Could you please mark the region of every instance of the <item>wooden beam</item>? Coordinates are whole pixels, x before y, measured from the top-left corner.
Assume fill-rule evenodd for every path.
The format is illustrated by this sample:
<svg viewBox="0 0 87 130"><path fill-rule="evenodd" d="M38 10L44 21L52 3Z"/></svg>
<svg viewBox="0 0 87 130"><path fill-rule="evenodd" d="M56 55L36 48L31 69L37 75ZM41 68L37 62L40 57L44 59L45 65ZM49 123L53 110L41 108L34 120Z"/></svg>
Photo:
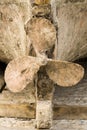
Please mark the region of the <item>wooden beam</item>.
<svg viewBox="0 0 87 130"><path fill-rule="evenodd" d="M14 117L18 118L16 117L25 118L33 118L31 119L35 118L35 104L31 103L31 104L26 103L28 104L24 103L26 104L0 104L0 115L4 117Z"/></svg>
<svg viewBox="0 0 87 130"><path fill-rule="evenodd" d="M10 118L0 118L0 129L3 130L21 130L19 129L24 130L36 130L35 125L35 120L25 120ZM87 120L54 120L53 123L52 127L50 128L52 129L44 129L47 130L58 130L58 128L61 130L67 130L65 129L70 130L74 130L74 129L78 130L82 129L80 130L86 130L87 126Z"/></svg>
<svg viewBox="0 0 87 130"><path fill-rule="evenodd" d="M44 129L49 128L52 126L53 114L53 106L52 108L53 104L52 105L53 101L52 103L53 99L54 89L54 84L52 80L50 80L46 73L46 71L44 67L42 67L40 71L38 73L38 79L37 77L38 81L37 79L36 90L37 88L36 93L36 114L37 128L46 128Z"/></svg>
<svg viewBox="0 0 87 130"><path fill-rule="evenodd" d="M22 91L21 93L17 93L15 94L7 90L5 90L1 93L0 94L0 116L11 117L16 117L31 118L35 118L35 108L36 110L35 101L35 90L32 84L31 84L29 88L29 86L25 89L27 90Z"/></svg>

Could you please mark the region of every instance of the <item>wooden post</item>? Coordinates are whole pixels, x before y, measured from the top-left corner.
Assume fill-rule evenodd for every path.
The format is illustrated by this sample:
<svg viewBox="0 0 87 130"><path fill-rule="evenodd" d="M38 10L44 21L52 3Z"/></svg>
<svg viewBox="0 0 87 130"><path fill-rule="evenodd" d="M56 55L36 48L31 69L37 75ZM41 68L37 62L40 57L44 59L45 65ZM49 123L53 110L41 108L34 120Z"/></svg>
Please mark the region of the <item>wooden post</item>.
<svg viewBox="0 0 87 130"><path fill-rule="evenodd" d="M52 102L54 90L54 84L52 80L50 80L46 73L45 68L46 67L42 67L38 73L38 77L36 87L36 104L37 102L36 107L36 116L37 128L50 128L52 125L53 115Z"/></svg>

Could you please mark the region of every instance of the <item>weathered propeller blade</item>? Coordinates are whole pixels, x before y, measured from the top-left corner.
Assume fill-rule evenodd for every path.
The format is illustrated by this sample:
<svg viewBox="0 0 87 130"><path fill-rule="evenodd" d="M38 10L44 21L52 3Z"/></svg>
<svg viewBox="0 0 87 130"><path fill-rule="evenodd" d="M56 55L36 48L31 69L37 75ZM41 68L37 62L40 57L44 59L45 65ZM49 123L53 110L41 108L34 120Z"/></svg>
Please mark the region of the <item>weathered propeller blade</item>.
<svg viewBox="0 0 87 130"><path fill-rule="evenodd" d="M28 56L24 56L26 57L17 58L11 61L8 65L5 72L5 79L7 86L9 89L10 90L13 92L19 92L24 89L27 85L32 82L35 76L35 75L39 69L42 64L43 66L43 60L42 60L38 58Z"/></svg>
<svg viewBox="0 0 87 130"><path fill-rule="evenodd" d="M69 62L63 61L52 60L48 60L48 62L46 66L46 70L48 75L49 75L50 79L54 81L56 83L61 86L66 87L72 86L76 84L83 78L84 74L84 69L81 65Z"/></svg>
<svg viewBox="0 0 87 130"><path fill-rule="evenodd" d="M26 34L24 28L24 24L20 13L16 5L8 4L0 4L0 60L4 62L8 62L7 63L14 58L21 56L29 55L28 54L29 49L28 45L29 46L27 42L26 41Z"/></svg>
<svg viewBox="0 0 87 130"><path fill-rule="evenodd" d="M11 5L15 6L16 4L16 9L18 6L18 9L22 17L24 23L26 24L26 22L32 17L31 8L32 10L31 5L31 4L29 0L21 0L23 1L17 0L0 0L0 6L2 4L8 6L9 5L13 6Z"/></svg>
<svg viewBox="0 0 87 130"><path fill-rule="evenodd" d="M53 24L48 20L44 18L32 18L27 24L25 27L27 34L30 40L33 45L34 49L35 49L36 53L43 53L48 50L52 48L55 43L56 39L56 30Z"/></svg>
<svg viewBox="0 0 87 130"><path fill-rule="evenodd" d="M66 5L59 8L58 9L58 26L59 24L58 33L58 52L57 59L60 60L67 61L71 61L69 62L73 61L78 60L76 59L87 57L87 4L84 3L83 5L79 4L80 5L70 4L72 5L68 4L64 4Z"/></svg>

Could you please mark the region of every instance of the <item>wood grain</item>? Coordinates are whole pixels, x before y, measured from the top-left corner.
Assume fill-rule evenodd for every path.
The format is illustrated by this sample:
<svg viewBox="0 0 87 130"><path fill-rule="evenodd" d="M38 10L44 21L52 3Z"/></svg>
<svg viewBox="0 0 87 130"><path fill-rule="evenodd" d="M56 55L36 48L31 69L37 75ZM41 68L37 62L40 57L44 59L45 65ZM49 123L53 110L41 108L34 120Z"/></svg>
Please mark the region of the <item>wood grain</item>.
<svg viewBox="0 0 87 130"><path fill-rule="evenodd" d="M31 83L30 88L28 85L28 88L27 88L20 93L17 93L15 94L7 90L7 88L1 93L0 94L0 116L11 117L16 117L31 118L35 118L35 108L36 110L35 103L35 90L32 84Z"/></svg>

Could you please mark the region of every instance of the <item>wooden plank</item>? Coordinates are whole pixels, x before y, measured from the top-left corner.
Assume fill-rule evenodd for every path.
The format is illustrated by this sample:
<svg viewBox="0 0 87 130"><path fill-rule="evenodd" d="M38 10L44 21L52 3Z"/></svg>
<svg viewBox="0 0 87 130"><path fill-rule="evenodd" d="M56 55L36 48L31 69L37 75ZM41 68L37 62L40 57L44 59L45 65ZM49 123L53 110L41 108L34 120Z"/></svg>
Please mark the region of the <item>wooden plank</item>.
<svg viewBox="0 0 87 130"><path fill-rule="evenodd" d="M87 120L56 120L55 122L54 120L53 127L50 129L53 130L59 130L57 129L62 130L86 130L87 128Z"/></svg>
<svg viewBox="0 0 87 130"><path fill-rule="evenodd" d="M67 119L68 120L77 120L82 119L87 120L87 105L86 107L82 107L78 106L77 107L67 106L60 106L58 107L54 107L54 119L58 120L62 119L61 120Z"/></svg>
<svg viewBox="0 0 87 130"><path fill-rule="evenodd" d="M35 128L35 120L25 120L10 118L0 118L0 129L3 130L21 130L19 129L24 130L38 130L36 129ZM47 130L59 130L57 129L62 130L87 130L87 120L54 120L53 123L52 127L49 129L44 129Z"/></svg>
<svg viewBox="0 0 87 130"><path fill-rule="evenodd" d="M36 105L37 103L36 108L36 114L37 128L49 128L52 126L53 116L52 104L53 106L52 102L54 91L54 85L53 81L49 79L48 75L46 73L45 69L42 67L38 74L38 78L36 86L37 88L36 92L37 90ZM43 117L44 115L44 119Z"/></svg>
<svg viewBox="0 0 87 130"><path fill-rule="evenodd" d="M14 117L27 118L35 118L35 108L34 104L31 104L31 107L30 104L26 103L28 104L0 104L0 115L4 117Z"/></svg>
<svg viewBox="0 0 87 130"><path fill-rule="evenodd" d="M0 94L0 116L11 117L18 117L31 118L35 118L35 107L36 109L35 102L35 90L32 84L31 85L27 87L24 91L20 93L16 93L16 94L11 92L7 90L5 90L1 93Z"/></svg>

